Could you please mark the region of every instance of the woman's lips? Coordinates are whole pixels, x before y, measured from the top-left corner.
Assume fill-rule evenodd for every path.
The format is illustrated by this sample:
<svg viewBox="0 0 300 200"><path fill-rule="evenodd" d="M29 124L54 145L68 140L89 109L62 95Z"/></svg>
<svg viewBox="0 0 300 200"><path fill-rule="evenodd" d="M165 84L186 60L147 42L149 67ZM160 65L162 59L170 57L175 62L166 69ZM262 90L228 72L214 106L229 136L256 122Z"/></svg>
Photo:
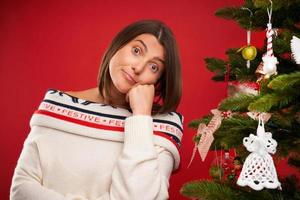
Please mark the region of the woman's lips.
<svg viewBox="0 0 300 200"><path fill-rule="evenodd" d="M123 70L122 70L126 79L131 83L134 84L138 82L136 81L135 80L130 74Z"/></svg>

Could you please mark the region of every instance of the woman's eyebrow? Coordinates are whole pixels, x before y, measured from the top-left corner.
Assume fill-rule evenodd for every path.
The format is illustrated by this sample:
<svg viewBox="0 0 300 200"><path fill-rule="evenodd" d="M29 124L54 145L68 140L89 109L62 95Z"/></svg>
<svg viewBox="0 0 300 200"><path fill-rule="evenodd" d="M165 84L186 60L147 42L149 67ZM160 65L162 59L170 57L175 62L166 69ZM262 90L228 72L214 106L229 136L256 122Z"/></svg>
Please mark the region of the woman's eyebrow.
<svg viewBox="0 0 300 200"><path fill-rule="evenodd" d="M148 49L146 45L142 40L138 39L139 40L135 40L141 43L144 47L147 53Z"/></svg>
<svg viewBox="0 0 300 200"><path fill-rule="evenodd" d="M140 39L136 39L138 40L134 40L139 42L144 46L146 53L148 50L147 45L141 40ZM157 57L152 58L159 61L163 64L165 64L164 60L158 57Z"/></svg>
<svg viewBox="0 0 300 200"><path fill-rule="evenodd" d="M152 58L159 61L164 65L165 63L163 59L162 61L162 59L158 57L156 57Z"/></svg>

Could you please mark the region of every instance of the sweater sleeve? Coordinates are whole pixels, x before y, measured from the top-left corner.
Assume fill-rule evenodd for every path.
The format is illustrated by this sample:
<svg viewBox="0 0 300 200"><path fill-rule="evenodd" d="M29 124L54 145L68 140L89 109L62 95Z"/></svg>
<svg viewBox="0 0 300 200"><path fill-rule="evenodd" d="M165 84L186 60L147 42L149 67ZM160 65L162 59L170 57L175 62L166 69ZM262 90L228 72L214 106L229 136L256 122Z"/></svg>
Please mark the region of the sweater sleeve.
<svg viewBox="0 0 300 200"><path fill-rule="evenodd" d="M110 199L115 200L119 199L128 200L142 199L146 200L163 199L168 199L168 194L169 178L173 168L174 161L172 155L167 151L161 147L154 146L153 127L153 119L149 116L133 116L126 119L125 124L124 149L117 163L112 175L112 184L109 193L109 198L98 198L101 199Z"/></svg>

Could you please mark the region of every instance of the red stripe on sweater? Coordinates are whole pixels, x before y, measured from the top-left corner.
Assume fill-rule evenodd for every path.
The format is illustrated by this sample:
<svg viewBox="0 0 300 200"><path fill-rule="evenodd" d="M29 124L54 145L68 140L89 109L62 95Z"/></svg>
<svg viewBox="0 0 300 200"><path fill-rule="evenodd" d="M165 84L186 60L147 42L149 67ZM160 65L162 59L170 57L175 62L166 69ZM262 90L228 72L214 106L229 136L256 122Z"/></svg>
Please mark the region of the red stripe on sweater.
<svg viewBox="0 0 300 200"><path fill-rule="evenodd" d="M103 129L107 130L116 131L124 132L124 127L116 127L104 125L92 123L73 118L58 114L43 110L38 110L34 113L47 115L49 116L60 119L62 120L71 122L86 126L99 129Z"/></svg>
<svg viewBox="0 0 300 200"><path fill-rule="evenodd" d="M33 113L38 114L40 114L45 115L56 118L62 120L70 122L79 124L85 126L100 129L108 130L113 131L117 131L121 133L124 133L124 127L117 127L104 125L96 124L69 117L58 114L43 110L37 110ZM179 146L173 138L169 136L162 132L158 131L153 131L154 135L160 136L168 140L174 144L177 148L178 150Z"/></svg>

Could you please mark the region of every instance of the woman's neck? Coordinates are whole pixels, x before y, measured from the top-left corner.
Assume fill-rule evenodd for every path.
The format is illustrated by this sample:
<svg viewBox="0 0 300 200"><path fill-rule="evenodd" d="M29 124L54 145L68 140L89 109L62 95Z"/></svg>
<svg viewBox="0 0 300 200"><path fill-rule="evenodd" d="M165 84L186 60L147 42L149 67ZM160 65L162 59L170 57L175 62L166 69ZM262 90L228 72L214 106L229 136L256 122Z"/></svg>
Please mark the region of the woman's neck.
<svg viewBox="0 0 300 200"><path fill-rule="evenodd" d="M127 108L129 108L129 104L126 101L126 95L121 93L113 86L112 87L110 90L110 97L108 98L104 90L104 99L103 97L105 103L118 107ZM100 97L101 95L98 89L98 93Z"/></svg>

